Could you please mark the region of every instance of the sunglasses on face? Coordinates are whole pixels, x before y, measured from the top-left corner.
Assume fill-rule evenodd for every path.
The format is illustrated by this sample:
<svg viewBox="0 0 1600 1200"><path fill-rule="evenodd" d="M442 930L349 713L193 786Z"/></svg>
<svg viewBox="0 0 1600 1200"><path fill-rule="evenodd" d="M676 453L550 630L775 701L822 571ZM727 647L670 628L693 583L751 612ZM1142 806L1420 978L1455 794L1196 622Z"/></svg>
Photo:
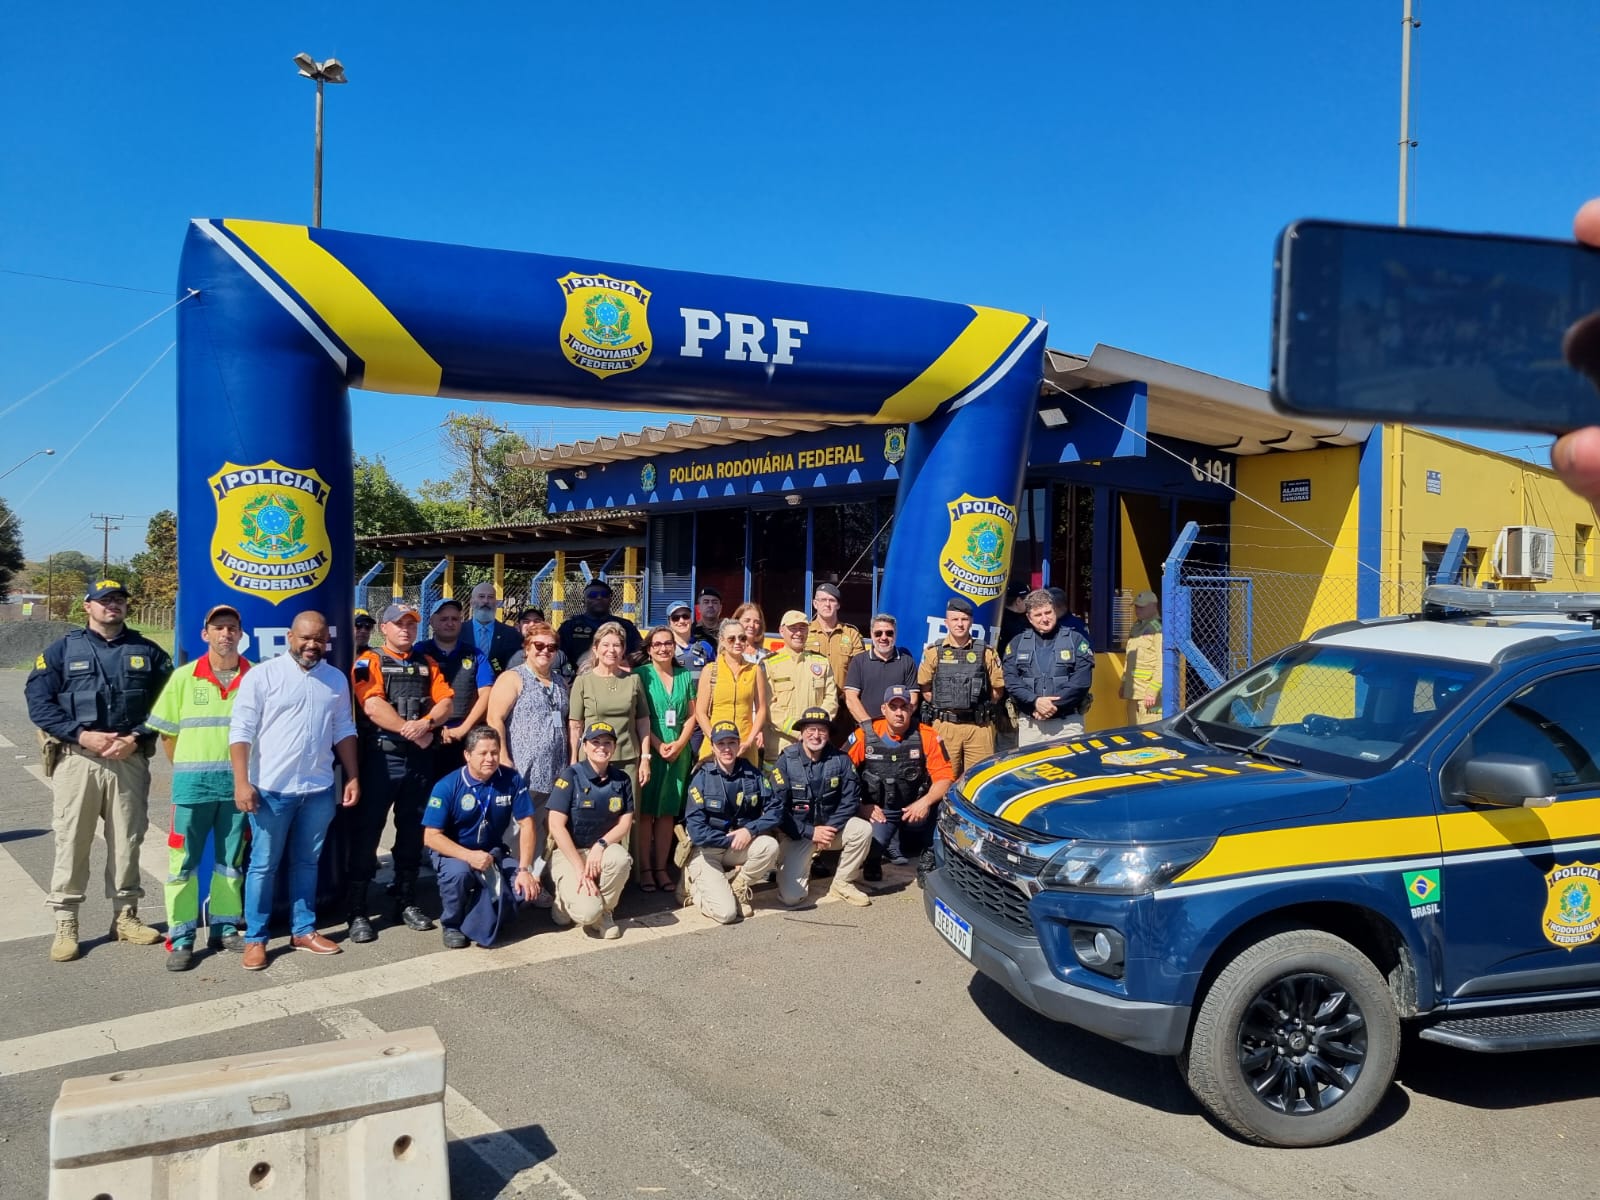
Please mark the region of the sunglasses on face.
<svg viewBox="0 0 1600 1200"><path fill-rule="evenodd" d="M895 635L893 630L880 630L874 631L871 635L874 640L884 639L892 639Z"/></svg>
<svg viewBox="0 0 1600 1200"><path fill-rule="evenodd" d="M671 641L657 641L651 643L651 650L671 650L675 649L675 642Z"/></svg>
<svg viewBox="0 0 1600 1200"><path fill-rule="evenodd" d="M674 622L685 621L691 620L692 614L686 613L678 613L671 615L669 619Z"/></svg>
<svg viewBox="0 0 1600 1200"><path fill-rule="evenodd" d="M531 648L534 653L553 653L558 647L557 643L536 642L531 643Z"/></svg>
<svg viewBox="0 0 1600 1200"><path fill-rule="evenodd" d="M585 598L589 600L611 599L611 593L600 591L593 591L585 593Z"/></svg>
<svg viewBox="0 0 1600 1200"><path fill-rule="evenodd" d="M731 643L742 643L748 640L746 634L731 634L727 636L726 640Z"/></svg>

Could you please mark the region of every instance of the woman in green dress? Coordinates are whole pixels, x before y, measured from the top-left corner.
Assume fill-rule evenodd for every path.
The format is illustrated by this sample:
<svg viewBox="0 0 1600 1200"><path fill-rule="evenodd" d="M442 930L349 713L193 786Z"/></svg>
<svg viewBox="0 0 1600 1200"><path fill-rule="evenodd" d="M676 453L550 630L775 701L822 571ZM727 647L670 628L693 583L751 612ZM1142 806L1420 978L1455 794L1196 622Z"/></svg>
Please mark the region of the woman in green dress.
<svg viewBox="0 0 1600 1200"><path fill-rule="evenodd" d="M671 890L674 883L667 869L674 841L673 828L683 809L692 760L689 744L694 728L693 672L675 665L676 641L669 626L652 628L645 637L647 659L634 673L643 681L650 715L648 783L642 786L636 805L636 850L642 864L640 884L643 891Z"/></svg>
<svg viewBox="0 0 1600 1200"><path fill-rule="evenodd" d="M636 796L649 779L650 760L640 756L650 733L650 716L642 681L624 664L625 634L621 625L610 621L596 630L592 641L592 660L590 668L576 676L570 692L568 720L570 761L582 762L578 749L581 732L596 720L612 725L617 744L611 767L626 773Z"/></svg>

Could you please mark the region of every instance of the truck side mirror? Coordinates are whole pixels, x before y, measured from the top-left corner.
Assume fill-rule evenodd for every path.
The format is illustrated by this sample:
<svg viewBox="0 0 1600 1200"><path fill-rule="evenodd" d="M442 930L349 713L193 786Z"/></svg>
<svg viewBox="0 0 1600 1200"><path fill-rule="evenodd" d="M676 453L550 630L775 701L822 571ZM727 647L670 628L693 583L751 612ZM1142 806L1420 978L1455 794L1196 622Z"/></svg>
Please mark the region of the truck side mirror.
<svg viewBox="0 0 1600 1200"><path fill-rule="evenodd" d="M1462 786L1456 798L1467 804L1491 807L1546 807L1554 801L1555 786L1549 767L1541 760L1524 756L1492 753L1475 756L1465 764L1462 775Z"/></svg>

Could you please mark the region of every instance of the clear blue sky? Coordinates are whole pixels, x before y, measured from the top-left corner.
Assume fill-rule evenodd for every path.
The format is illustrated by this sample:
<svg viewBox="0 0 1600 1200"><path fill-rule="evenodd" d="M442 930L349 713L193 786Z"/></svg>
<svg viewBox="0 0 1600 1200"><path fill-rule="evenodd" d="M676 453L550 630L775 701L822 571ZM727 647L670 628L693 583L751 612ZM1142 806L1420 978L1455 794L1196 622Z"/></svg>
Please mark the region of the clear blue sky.
<svg viewBox="0 0 1600 1200"><path fill-rule="evenodd" d="M0 411L171 303L184 222L197 215L309 221L313 90L289 61L296 51L344 59L351 83L328 91L324 224L360 231L921 295L1045 313L1052 347L1084 352L1103 341L1261 386L1266 378L1271 245L1280 226L1299 215L1394 219L1401 0L1094 3L650 4L111 4L13 8L0 99L6 127L0 208ZM1413 223L1567 237L1577 204L1600 191L1600 5L1593 0L1416 0ZM64 455L176 336L171 313L0 421L0 472L42 445L58 449L0 481L0 493L19 508L28 553L100 546L89 513L127 513L112 554L139 549L147 515L175 503L174 369L169 356L66 462ZM450 402L362 395L355 398L357 452L384 455L408 484L438 472L435 427ZM532 437L561 440L637 425L620 413L503 408L496 415ZM18 272L127 285L125 291L33 278ZM1497 436L1482 441L1509 450L1540 439Z"/></svg>

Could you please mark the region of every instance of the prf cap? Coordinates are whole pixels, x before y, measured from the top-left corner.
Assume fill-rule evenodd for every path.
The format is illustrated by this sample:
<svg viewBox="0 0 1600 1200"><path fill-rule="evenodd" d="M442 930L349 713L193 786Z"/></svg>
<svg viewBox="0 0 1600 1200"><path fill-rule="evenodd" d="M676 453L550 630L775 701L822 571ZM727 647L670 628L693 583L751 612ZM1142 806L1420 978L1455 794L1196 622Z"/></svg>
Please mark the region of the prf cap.
<svg viewBox="0 0 1600 1200"><path fill-rule="evenodd" d="M892 685L885 689L882 702L886 707L891 701L898 700L910 705L912 701L912 689L904 685Z"/></svg>
<svg viewBox="0 0 1600 1200"><path fill-rule="evenodd" d="M375 620L371 614L363 608L359 608L355 610L353 618L353 625L358 626L365 625L370 627L376 624Z"/></svg>
<svg viewBox="0 0 1600 1200"><path fill-rule="evenodd" d="M129 593L126 587L118 581L111 579L102 579L91 584L85 597L85 601L97 601L106 599L112 596L119 595L125 599L129 598Z"/></svg>
<svg viewBox="0 0 1600 1200"><path fill-rule="evenodd" d="M607 737L616 740L616 731L614 726L609 722L597 720L589 723L585 728L582 735L582 741L589 742L600 738Z"/></svg>
<svg viewBox="0 0 1600 1200"><path fill-rule="evenodd" d="M711 731L710 738L713 744L728 740L741 741L740 732L737 725L730 721L720 721L713 724Z"/></svg>
<svg viewBox="0 0 1600 1200"><path fill-rule="evenodd" d="M827 727L831 725L831 719L826 710L820 707L811 707L804 710L794 723L794 729L799 730L810 725L820 725Z"/></svg>

